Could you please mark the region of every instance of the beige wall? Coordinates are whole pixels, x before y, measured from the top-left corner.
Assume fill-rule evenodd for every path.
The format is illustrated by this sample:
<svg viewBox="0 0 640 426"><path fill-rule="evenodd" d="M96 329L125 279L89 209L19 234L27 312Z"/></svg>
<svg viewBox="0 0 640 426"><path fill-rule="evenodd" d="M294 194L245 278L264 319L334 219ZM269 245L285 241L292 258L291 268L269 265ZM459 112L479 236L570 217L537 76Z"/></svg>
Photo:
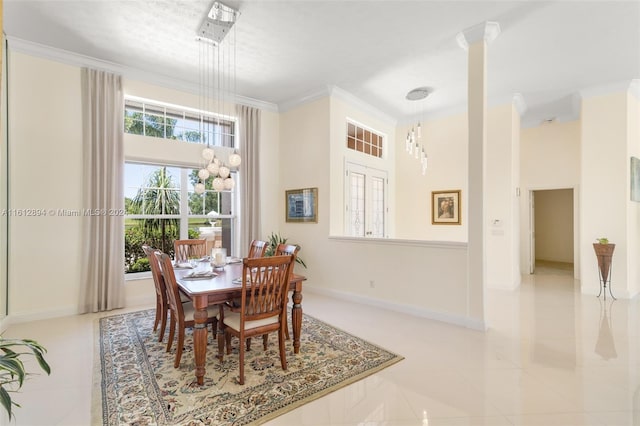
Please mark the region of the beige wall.
<svg viewBox="0 0 640 426"><path fill-rule="evenodd" d="M574 227L573 206L573 189L559 189L557 190L540 190L534 192L535 200L535 259L549 261L573 263L574 257L574 240L573 231Z"/></svg>
<svg viewBox="0 0 640 426"><path fill-rule="evenodd" d="M396 178L396 238L415 240L467 242L467 203L468 129L466 113L453 116L423 122L423 138L426 142L425 149L429 160L426 175L422 175L419 161L409 156L404 150L404 139L410 126L399 126L396 135L396 168L398 172ZM453 190L462 190L462 205L462 225L432 225L431 204L432 191Z"/></svg>
<svg viewBox="0 0 640 426"><path fill-rule="evenodd" d="M581 158L582 175L580 193L581 210L580 231L581 250L584 254L581 264L581 287L583 292L597 294L599 290L598 269L592 245L597 237L606 237L616 245L613 259L611 280L614 293L621 297L631 297L628 285L628 247L627 206L629 198L628 172L629 166L627 131L627 109L628 95L626 91L607 95L594 96L583 99L581 114L582 137Z"/></svg>
<svg viewBox="0 0 640 426"><path fill-rule="evenodd" d="M632 295L640 293L640 202L627 201L627 230L628 246L627 263L629 267L628 279L629 293ZM627 127L628 157L633 156L640 159L640 100L629 93L628 98ZM630 170L627 168L629 175L627 179L627 184L629 187L628 195L630 192ZM640 79L636 82L640 87Z"/></svg>
<svg viewBox="0 0 640 426"><path fill-rule="evenodd" d="M82 209L82 144L80 74L80 68L9 51L9 132L10 142L9 209L39 209L46 212L46 216L11 217L9 224L9 315L33 319L74 314L77 310L80 281L80 255L81 217L58 215L58 209L77 210Z"/></svg>
<svg viewBox="0 0 640 426"><path fill-rule="evenodd" d="M575 267L574 274L575 278L579 278L580 251L578 226L580 213L579 198L579 191L581 176L580 166L581 122L577 121L545 123L537 127L522 129L521 133L520 156L520 169L521 173L519 202L521 218L520 223L520 268L523 273L529 273L530 245L530 195L532 191L553 189L574 188L574 260Z"/></svg>

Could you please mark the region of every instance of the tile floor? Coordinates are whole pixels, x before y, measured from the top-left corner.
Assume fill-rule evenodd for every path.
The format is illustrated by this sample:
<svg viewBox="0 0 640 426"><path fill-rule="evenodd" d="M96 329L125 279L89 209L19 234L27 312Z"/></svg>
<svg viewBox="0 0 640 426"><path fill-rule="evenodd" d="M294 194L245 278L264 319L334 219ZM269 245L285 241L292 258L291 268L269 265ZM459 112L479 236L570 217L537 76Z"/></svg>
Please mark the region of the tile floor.
<svg viewBox="0 0 640 426"><path fill-rule="evenodd" d="M640 299L607 301L578 293L578 284L568 273L550 269L524 278L521 288L514 292L488 290L486 303L489 331L481 332L307 293L304 300L305 312L404 356L405 360L376 374L266 423L271 426L336 425L390 426L483 425L640 425ZM16 411L16 425L74 426L90 424L90 416L95 314L14 325L4 335L35 338L49 348L48 358L53 368L52 376L33 376L15 398L24 406Z"/></svg>

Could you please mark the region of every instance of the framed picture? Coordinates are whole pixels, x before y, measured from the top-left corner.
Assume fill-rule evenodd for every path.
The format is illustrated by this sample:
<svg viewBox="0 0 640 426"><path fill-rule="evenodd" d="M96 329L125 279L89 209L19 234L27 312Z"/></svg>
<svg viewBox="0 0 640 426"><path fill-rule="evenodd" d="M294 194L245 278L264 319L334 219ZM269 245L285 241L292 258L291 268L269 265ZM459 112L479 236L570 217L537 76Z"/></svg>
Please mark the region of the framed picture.
<svg viewBox="0 0 640 426"><path fill-rule="evenodd" d="M630 200L633 201L640 202L640 159L632 156L630 160Z"/></svg>
<svg viewBox="0 0 640 426"><path fill-rule="evenodd" d="M308 222L317 223L318 193L318 188L306 188L304 189L286 190L286 222Z"/></svg>
<svg viewBox="0 0 640 426"><path fill-rule="evenodd" d="M432 191L432 224L445 225L461 225L461 190L447 190L445 191Z"/></svg>

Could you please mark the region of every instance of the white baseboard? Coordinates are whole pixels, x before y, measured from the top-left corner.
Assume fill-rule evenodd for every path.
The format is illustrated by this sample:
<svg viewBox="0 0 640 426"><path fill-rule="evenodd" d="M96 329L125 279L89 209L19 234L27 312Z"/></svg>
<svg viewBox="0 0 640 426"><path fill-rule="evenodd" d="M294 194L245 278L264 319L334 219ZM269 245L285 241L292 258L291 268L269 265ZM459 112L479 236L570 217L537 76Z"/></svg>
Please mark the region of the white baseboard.
<svg viewBox="0 0 640 426"><path fill-rule="evenodd" d="M68 316L78 315L79 311L77 306L69 307L51 310L13 314L9 314L3 321L3 328L6 322L6 327L15 324L50 319Z"/></svg>
<svg viewBox="0 0 640 426"><path fill-rule="evenodd" d="M333 289L322 288L317 286L305 285L303 290L313 293L353 302L406 314L438 321L480 331L487 331L486 324L482 321L475 320L467 317L429 310L429 309L382 300L354 294Z"/></svg>

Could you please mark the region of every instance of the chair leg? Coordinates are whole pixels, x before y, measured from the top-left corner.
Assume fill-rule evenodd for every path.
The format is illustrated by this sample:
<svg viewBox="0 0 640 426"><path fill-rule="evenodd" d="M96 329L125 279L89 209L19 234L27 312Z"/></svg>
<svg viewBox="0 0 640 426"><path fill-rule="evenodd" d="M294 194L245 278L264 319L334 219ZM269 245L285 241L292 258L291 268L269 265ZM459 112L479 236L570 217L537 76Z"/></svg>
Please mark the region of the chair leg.
<svg viewBox="0 0 640 426"><path fill-rule="evenodd" d="M164 335L166 327L168 313L168 309L164 308L163 309L161 313L161 323L159 333L158 342L162 342Z"/></svg>
<svg viewBox="0 0 640 426"><path fill-rule="evenodd" d="M246 341L246 350L247 352L250 351L251 343L251 338L247 338Z"/></svg>
<svg viewBox="0 0 640 426"><path fill-rule="evenodd" d="M174 368L178 368L180 364L182 354L183 350L185 334L185 329L184 324L178 324L179 326L178 335L178 339L175 359L174 364Z"/></svg>
<svg viewBox="0 0 640 426"><path fill-rule="evenodd" d="M168 339L166 352L170 352L170 351L175 334L175 328L176 324L175 317L172 312L171 316L169 336Z"/></svg>
<svg viewBox="0 0 640 426"><path fill-rule="evenodd" d="M225 333L224 336L226 347L226 354L229 355L231 354L231 337L232 337L230 333Z"/></svg>
<svg viewBox="0 0 640 426"><path fill-rule="evenodd" d="M266 333L262 336L263 340L263 350L266 351L267 351L268 343L268 333Z"/></svg>
<svg viewBox="0 0 640 426"><path fill-rule="evenodd" d="M239 346L239 375L240 373L239 380L239 384L242 385L244 384L244 367L245 349L241 339Z"/></svg>
<svg viewBox="0 0 640 426"><path fill-rule="evenodd" d="M284 331L281 327L278 331L279 348L281 364L283 370L287 370L287 364L285 346L285 338Z"/></svg>
<svg viewBox="0 0 640 426"><path fill-rule="evenodd" d="M156 303L155 317L154 322L153 331L155 332L157 329L158 325L160 321L162 308L160 305L159 300L157 300Z"/></svg>

